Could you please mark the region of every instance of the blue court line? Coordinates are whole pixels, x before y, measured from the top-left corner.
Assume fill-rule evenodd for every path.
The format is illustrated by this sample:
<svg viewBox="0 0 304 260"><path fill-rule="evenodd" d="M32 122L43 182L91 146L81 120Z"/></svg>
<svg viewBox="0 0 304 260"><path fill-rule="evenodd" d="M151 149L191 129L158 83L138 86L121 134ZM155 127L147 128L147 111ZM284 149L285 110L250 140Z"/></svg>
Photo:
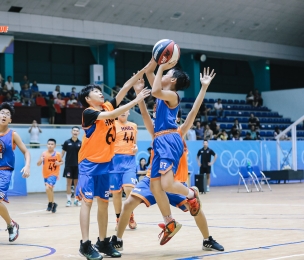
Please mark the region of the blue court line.
<svg viewBox="0 0 304 260"><path fill-rule="evenodd" d="M36 247L45 248L50 250L50 252L44 255L39 256L25 259L25 260L29 260L41 258L54 254L56 251L57 250L51 247L38 245L26 244L8 244L0 243L2 245L17 246L27 246Z"/></svg>
<svg viewBox="0 0 304 260"><path fill-rule="evenodd" d="M182 258L177 258L174 260L193 260L202 259L205 257L209 257L221 255L234 253L238 253L240 252L257 250L264 249L270 249L274 247L276 247L290 245L304 243L304 240L300 240L302 241L293 242L289 242L280 244L275 244L262 247L248 248L237 250L233 250L225 252L220 252L211 254L207 254L199 256L194 256Z"/></svg>

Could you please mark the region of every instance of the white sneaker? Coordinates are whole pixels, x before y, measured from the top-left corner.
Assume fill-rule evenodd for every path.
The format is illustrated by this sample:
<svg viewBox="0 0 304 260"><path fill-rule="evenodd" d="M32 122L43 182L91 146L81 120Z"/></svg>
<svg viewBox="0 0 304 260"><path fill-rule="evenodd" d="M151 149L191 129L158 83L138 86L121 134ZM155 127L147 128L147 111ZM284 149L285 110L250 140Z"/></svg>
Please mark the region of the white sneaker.
<svg viewBox="0 0 304 260"><path fill-rule="evenodd" d="M72 201L67 201L66 206L66 207L70 207L72 205L71 202Z"/></svg>
<svg viewBox="0 0 304 260"><path fill-rule="evenodd" d="M75 200L74 203L75 206L81 206L81 202L77 200Z"/></svg>
<svg viewBox="0 0 304 260"><path fill-rule="evenodd" d="M209 186L208 185L206 191L209 192L210 190Z"/></svg>
<svg viewBox="0 0 304 260"><path fill-rule="evenodd" d="M15 222L12 220L12 224L7 227L7 230L9 234L9 241L11 242L15 241L18 237L19 233L19 225Z"/></svg>

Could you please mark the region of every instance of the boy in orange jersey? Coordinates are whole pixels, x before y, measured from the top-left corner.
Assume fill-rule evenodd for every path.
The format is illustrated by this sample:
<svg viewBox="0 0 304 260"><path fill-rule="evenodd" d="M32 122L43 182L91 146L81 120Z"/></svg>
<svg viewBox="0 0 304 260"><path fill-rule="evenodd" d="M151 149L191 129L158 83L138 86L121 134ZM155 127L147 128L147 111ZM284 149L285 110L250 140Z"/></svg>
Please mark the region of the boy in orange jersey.
<svg viewBox="0 0 304 260"><path fill-rule="evenodd" d="M129 111L124 112L126 113L121 114L115 122L116 131L115 150L114 149L115 155L112 160L114 169L110 174L110 190L113 195L113 201L116 217L116 222L118 223L120 215L122 208L122 189L126 194L127 199L132 190L135 186L137 182L136 175L136 165L135 154L137 151L137 147L136 143L137 137L137 125L134 123L128 121ZM129 229L136 229L137 224L134 219L134 215L132 212L129 222ZM117 224L115 229L117 229Z"/></svg>
<svg viewBox="0 0 304 260"><path fill-rule="evenodd" d="M134 100L123 106L118 106L129 90L144 73L144 70L141 70L129 80L124 85L115 98L108 102L104 102L104 97L99 86L93 85L89 85L83 88L79 94L79 100L85 108L82 117L82 126L85 132L82 141L82 145L78 155L79 170L78 183L76 190L76 196L79 200L83 200L80 211L80 225L82 236L80 243L79 253L83 256L90 260L98 260L102 258L101 252L112 257L121 257L120 253L114 249L110 241L110 237L106 237L108 219L109 179L110 173L113 169L112 159L114 155L114 150L116 135L116 131L114 119L134 106L145 98L150 95L150 90L144 89ZM99 236L96 243L93 248L89 237L90 212L94 196L97 197L98 211L97 215Z"/></svg>
<svg viewBox="0 0 304 260"><path fill-rule="evenodd" d="M142 203L145 203L147 207L154 205L156 201L150 189L150 175L151 169L149 169L147 174L136 186L131 193L131 195L125 202L118 226L117 235L112 237L113 246L118 250L123 250L123 244L122 237L128 222L128 218L135 208ZM198 111L203 100L207 89L211 81L208 74L205 73L204 77L201 76L202 87L197 97L193 106L184 123L178 128L178 132L181 136L183 140L187 132L193 124ZM203 245L203 250L223 251L225 249L213 239L209 234L207 222L204 214L201 209L198 215L194 216L196 223L204 238ZM188 153L186 145L184 141L184 150L174 180L183 183L187 182L188 174L187 155ZM178 194L167 193L168 198L171 205L179 208L184 211L188 211L190 207L186 197ZM154 140L154 132L153 123L143 101L139 105L145 125ZM160 235L166 238L161 245L167 243L173 236L168 236L168 232L166 231L165 224L158 224L163 230ZM144 82L142 78L134 87L136 94L144 87ZM204 83L210 81L209 84ZM151 156L153 158L153 150Z"/></svg>
<svg viewBox="0 0 304 260"><path fill-rule="evenodd" d="M3 202L9 203L8 199L7 194L15 166L15 156L14 151L17 145L21 151L24 155L25 159L25 165L21 171L23 179L30 176L30 154L20 137L15 131L9 129L8 125L11 123L14 112L14 108L9 105L9 104L5 102L0 105L0 168L0 216L3 218L7 225L7 230L9 234L9 242L14 242L18 238L19 234L19 226L16 222L12 220L6 207ZM15 174L18 174L15 170ZM0 257L3 258L4 256Z"/></svg>
<svg viewBox="0 0 304 260"><path fill-rule="evenodd" d="M46 193L49 201L48 206L46 210L48 211L52 211L52 213L55 213L58 205L54 201L54 193L53 189L55 185L59 175L60 171L60 167L63 163L60 153L55 151L56 144L56 140L51 138L47 141L47 146L48 150L42 153L42 154L38 162L37 161L37 166L39 166L43 163L43 167L42 171L44 179L46 189Z"/></svg>

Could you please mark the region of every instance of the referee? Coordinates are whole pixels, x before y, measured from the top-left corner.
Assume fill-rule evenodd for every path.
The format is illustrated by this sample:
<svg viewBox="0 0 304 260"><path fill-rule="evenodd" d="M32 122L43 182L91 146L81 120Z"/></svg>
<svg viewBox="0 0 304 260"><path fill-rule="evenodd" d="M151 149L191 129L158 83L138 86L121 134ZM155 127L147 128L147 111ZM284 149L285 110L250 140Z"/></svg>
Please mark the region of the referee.
<svg viewBox="0 0 304 260"><path fill-rule="evenodd" d="M207 175L207 192L211 191L210 190L210 180L211 164L212 166L215 162L217 158L217 154L211 149L208 146L208 142L206 139L203 143L204 147L198 151L197 156L197 161L200 168L200 174L202 174L206 173ZM211 156L213 156L214 157L212 163L211 160Z"/></svg>
<svg viewBox="0 0 304 260"><path fill-rule="evenodd" d="M76 126L75 125L72 129L72 138L66 140L62 146L62 160L66 152L65 165L65 167L63 177L67 177L67 200L66 207L70 207L72 205L71 200L71 186L73 181L74 183L75 188L77 186L78 178L78 153L81 147L81 141L77 138L80 133L80 128ZM76 199L75 198L74 204L75 206L79 206L82 204Z"/></svg>

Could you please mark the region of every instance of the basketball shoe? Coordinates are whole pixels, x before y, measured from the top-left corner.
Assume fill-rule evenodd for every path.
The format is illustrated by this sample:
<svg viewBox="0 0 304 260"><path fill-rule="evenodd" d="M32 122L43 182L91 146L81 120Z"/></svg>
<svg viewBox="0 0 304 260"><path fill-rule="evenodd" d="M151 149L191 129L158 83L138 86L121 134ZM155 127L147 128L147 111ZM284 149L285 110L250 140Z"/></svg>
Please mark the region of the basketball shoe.
<svg viewBox="0 0 304 260"><path fill-rule="evenodd" d="M12 220L11 219L11 224L7 226L7 230L9 234L9 242L13 242L18 238L19 232L19 225L15 222Z"/></svg>
<svg viewBox="0 0 304 260"><path fill-rule="evenodd" d="M114 248L118 251L123 251L123 240L119 241L117 240L117 236L113 235L111 239L111 242Z"/></svg>
<svg viewBox="0 0 304 260"><path fill-rule="evenodd" d="M111 237L105 238L104 241L100 241L99 237L98 236L96 244L94 245L97 250L101 253L103 253L110 257L115 258L121 257L121 255L113 246L110 240Z"/></svg>
<svg viewBox="0 0 304 260"><path fill-rule="evenodd" d="M208 240L204 240L203 243L203 250L210 251L224 251L224 247L222 246L213 239L212 236L209 236Z"/></svg>
<svg viewBox="0 0 304 260"><path fill-rule="evenodd" d="M52 213L56 213L56 211L58 204L57 203L53 203L52 212Z"/></svg>
<svg viewBox="0 0 304 260"><path fill-rule="evenodd" d="M87 240L84 244L82 240L80 242L80 246L79 253L80 255L86 257L87 260L101 260L103 258L102 255L99 254L91 244L91 241L89 240Z"/></svg>
<svg viewBox="0 0 304 260"><path fill-rule="evenodd" d="M129 228L132 229L136 229L137 228L137 224L135 220L134 219L134 213L132 213L130 217L129 224Z"/></svg>
<svg viewBox="0 0 304 260"><path fill-rule="evenodd" d="M70 207L72 204L70 203L72 202L68 200L66 204L66 207Z"/></svg>
<svg viewBox="0 0 304 260"><path fill-rule="evenodd" d="M160 244L160 245L164 245L165 244L179 231L182 226L182 225L174 220L172 220L166 225L162 223L157 225L162 229L162 231L159 235L159 239L161 239Z"/></svg>
<svg viewBox="0 0 304 260"><path fill-rule="evenodd" d="M193 216L197 216L200 211L200 206L199 191L197 187L193 186L189 189L193 190L194 194L194 198L190 199L187 199L187 201L189 204L190 210L190 214Z"/></svg>
<svg viewBox="0 0 304 260"><path fill-rule="evenodd" d="M49 202L47 207L46 211L51 211L53 206L53 203L51 202Z"/></svg>

